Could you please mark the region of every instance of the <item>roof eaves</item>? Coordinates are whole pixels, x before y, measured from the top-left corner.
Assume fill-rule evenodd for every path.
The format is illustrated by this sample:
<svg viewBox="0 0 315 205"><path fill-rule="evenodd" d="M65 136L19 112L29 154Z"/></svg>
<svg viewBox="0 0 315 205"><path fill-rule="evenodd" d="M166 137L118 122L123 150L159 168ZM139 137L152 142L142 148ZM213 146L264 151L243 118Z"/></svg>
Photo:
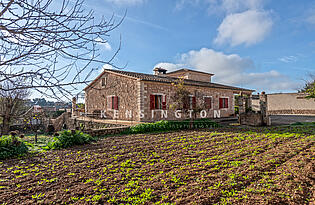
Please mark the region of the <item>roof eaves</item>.
<svg viewBox="0 0 315 205"><path fill-rule="evenodd" d="M103 76L106 72L122 76L127 77L134 79L137 79L138 81L139 78L127 75L128 74L125 74L118 72L113 71L108 69L104 69L102 73L96 78L88 85L82 90L87 90L89 88Z"/></svg>
<svg viewBox="0 0 315 205"><path fill-rule="evenodd" d="M101 78L101 75L102 77L105 72L105 70L98 76L89 84L83 89L85 91L92 86L95 82Z"/></svg>

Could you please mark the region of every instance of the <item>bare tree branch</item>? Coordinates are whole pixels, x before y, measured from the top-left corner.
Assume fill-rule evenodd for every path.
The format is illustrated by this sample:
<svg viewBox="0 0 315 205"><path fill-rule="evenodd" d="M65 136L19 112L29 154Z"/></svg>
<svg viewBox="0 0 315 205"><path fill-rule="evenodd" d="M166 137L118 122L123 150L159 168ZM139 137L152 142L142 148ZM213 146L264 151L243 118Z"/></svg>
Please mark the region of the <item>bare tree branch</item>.
<svg viewBox="0 0 315 205"><path fill-rule="evenodd" d="M105 59L100 54L100 46L108 42L109 34L121 24L125 16L116 23L113 15L107 22L103 17L99 22L96 22L93 11L86 11L82 0L62 0L58 3L51 0L1 0L0 5L0 82L8 82L14 85L9 88L0 87L0 90L7 91L11 91L15 89L34 89L41 93L58 98L64 96L70 98L74 90L78 91L77 85L90 83L93 72L104 64L109 64L115 68L119 68L112 63L121 48L121 39L119 46L112 56ZM24 84L22 85L16 83L16 78L24 79Z"/></svg>

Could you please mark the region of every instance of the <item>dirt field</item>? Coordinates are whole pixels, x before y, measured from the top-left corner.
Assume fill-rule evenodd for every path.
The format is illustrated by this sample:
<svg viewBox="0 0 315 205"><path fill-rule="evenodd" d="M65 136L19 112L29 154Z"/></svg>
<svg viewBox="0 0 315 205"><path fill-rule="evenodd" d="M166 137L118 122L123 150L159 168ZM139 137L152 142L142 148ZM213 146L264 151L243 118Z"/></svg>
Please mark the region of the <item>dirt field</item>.
<svg viewBox="0 0 315 205"><path fill-rule="evenodd" d="M122 204L293 204L314 204L315 190L315 145L315 127L300 127L292 128L246 129L218 128L213 130L176 132L161 134L148 134L110 137L91 145L75 147L71 149L42 153L20 159L14 159L0 162L0 204Z"/></svg>

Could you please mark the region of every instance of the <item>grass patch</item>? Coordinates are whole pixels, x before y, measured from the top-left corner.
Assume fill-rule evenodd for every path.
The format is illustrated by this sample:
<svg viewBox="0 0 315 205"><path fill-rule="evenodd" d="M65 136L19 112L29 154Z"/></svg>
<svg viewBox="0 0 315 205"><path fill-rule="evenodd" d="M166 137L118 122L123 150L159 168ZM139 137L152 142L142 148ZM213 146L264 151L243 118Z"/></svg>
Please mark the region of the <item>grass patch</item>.
<svg viewBox="0 0 315 205"><path fill-rule="evenodd" d="M294 122L296 123L292 123L291 126L315 126L315 122Z"/></svg>
<svg viewBox="0 0 315 205"><path fill-rule="evenodd" d="M126 132L125 130L124 134L138 134L143 133L160 132L164 132L177 130L190 129L212 128L216 128L219 127L219 124L211 120L207 119L199 119L192 121L188 120L180 121L170 121L162 120L157 122L151 123L145 123L136 125L131 127Z"/></svg>

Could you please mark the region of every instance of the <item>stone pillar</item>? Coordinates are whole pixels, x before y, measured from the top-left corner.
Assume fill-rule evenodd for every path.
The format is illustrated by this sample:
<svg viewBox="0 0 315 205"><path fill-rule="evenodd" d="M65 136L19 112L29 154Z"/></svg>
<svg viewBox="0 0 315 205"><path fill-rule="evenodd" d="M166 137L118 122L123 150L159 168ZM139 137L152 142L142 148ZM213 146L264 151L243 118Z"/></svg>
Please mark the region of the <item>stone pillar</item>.
<svg viewBox="0 0 315 205"><path fill-rule="evenodd" d="M72 100L72 117L77 116L77 110L76 105L77 107L76 103L77 105L76 101L77 103L76 97L73 97Z"/></svg>
<svg viewBox="0 0 315 205"><path fill-rule="evenodd" d="M252 107L252 94L251 92L248 98L248 108L253 108ZM253 109L251 109L251 110L252 110Z"/></svg>
<svg viewBox="0 0 315 205"><path fill-rule="evenodd" d="M239 114L245 113L246 111L246 109L245 111L246 107L244 99L243 92L241 91L239 95L238 102L239 110Z"/></svg>
<svg viewBox="0 0 315 205"><path fill-rule="evenodd" d="M259 97L260 101L260 109L262 117L262 121L264 125L270 124L269 123L268 117L269 118L267 114L267 94L266 96L265 92L262 92Z"/></svg>

